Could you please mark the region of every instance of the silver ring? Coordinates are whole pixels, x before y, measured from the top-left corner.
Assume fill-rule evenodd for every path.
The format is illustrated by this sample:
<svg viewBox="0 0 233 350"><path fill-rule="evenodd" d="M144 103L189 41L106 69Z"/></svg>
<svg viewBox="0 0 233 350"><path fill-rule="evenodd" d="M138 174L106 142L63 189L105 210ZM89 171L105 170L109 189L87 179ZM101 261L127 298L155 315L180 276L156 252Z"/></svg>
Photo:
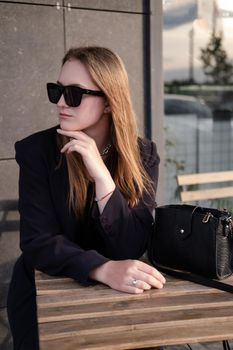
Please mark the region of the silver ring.
<svg viewBox="0 0 233 350"><path fill-rule="evenodd" d="M138 281L139 280L134 279L132 282L132 285L135 286L136 286L136 285Z"/></svg>

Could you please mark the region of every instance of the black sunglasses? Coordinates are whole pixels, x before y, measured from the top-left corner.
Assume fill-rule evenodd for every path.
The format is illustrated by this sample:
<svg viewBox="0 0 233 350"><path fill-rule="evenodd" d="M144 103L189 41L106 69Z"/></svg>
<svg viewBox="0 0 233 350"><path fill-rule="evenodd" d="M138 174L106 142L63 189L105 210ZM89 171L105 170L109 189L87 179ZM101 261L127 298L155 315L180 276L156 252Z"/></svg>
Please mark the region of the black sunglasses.
<svg viewBox="0 0 233 350"><path fill-rule="evenodd" d="M47 90L49 101L52 103L57 104L63 93L66 104L71 107L76 107L80 105L82 98L83 94L89 95L100 96L105 96L103 92L102 91L98 91L80 88L80 87L72 85L66 86L60 85L62 84L51 83L47 83Z"/></svg>

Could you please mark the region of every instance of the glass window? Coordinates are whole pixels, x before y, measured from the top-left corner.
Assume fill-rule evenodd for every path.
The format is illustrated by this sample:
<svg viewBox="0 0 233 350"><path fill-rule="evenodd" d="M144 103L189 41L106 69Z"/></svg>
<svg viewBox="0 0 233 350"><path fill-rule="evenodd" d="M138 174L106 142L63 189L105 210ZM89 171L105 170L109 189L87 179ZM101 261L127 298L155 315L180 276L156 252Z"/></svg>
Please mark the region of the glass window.
<svg viewBox="0 0 233 350"><path fill-rule="evenodd" d="M233 170L233 37L233 1L225 0L163 0L163 9L164 28L163 33L163 53L165 89L164 105L165 115L166 161L166 203L179 202L179 189L176 182L176 174L183 174L229 170ZM230 200L224 200L224 204L233 206ZM214 206L220 205L219 201Z"/></svg>

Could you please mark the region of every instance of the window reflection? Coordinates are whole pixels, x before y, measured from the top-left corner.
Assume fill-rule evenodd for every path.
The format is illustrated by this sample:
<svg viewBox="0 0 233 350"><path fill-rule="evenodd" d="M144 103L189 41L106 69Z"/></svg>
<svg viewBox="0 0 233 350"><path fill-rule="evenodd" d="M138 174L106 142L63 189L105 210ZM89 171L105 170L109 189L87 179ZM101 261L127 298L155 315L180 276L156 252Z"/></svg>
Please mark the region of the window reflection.
<svg viewBox="0 0 233 350"><path fill-rule="evenodd" d="M163 34L164 56L165 102L164 100L165 118L166 158L166 203L179 202L175 175L179 173L192 173L227 170L233 169L233 47L233 1L215 0L163 0L164 28Z"/></svg>

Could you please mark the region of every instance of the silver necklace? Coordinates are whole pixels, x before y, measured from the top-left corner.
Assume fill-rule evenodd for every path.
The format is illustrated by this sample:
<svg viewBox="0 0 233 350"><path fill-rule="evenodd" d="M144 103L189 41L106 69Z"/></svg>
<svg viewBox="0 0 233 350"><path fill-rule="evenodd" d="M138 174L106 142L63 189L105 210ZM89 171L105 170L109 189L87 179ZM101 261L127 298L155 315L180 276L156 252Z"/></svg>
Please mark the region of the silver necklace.
<svg viewBox="0 0 233 350"><path fill-rule="evenodd" d="M100 157L102 157L108 154L109 151L112 145L110 142L103 150L100 155L102 156Z"/></svg>

